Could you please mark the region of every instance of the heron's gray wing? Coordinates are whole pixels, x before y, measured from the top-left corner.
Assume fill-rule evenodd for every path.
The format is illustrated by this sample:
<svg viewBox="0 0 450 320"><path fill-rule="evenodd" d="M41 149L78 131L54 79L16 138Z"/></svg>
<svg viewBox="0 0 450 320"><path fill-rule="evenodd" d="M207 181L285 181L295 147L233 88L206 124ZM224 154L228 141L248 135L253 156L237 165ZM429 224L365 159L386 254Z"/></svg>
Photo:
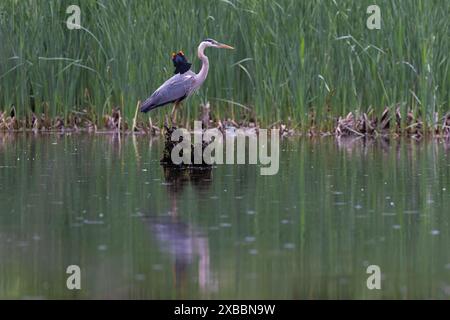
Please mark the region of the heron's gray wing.
<svg viewBox="0 0 450 320"><path fill-rule="evenodd" d="M151 110L169 103L175 102L184 99L190 92L193 87L195 78L193 72L187 72L183 74L177 74L170 78L162 85L147 99L142 103L140 108L141 112L147 112Z"/></svg>

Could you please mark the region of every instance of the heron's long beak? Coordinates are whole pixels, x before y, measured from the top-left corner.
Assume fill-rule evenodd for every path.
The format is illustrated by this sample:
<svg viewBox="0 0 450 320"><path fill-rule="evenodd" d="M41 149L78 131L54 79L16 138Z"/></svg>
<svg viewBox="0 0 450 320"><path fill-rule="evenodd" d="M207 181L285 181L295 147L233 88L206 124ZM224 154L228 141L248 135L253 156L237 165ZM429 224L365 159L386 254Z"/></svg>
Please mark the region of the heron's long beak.
<svg viewBox="0 0 450 320"><path fill-rule="evenodd" d="M218 46L218 48L229 49L234 49L234 47L224 44L220 43Z"/></svg>

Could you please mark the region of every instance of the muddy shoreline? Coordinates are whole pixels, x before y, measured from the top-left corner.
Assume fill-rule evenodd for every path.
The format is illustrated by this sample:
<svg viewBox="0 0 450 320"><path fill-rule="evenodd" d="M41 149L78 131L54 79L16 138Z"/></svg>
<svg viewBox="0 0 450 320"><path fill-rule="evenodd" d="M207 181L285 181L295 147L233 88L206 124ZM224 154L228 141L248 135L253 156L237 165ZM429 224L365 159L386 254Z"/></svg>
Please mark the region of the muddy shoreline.
<svg viewBox="0 0 450 320"><path fill-rule="evenodd" d="M205 106L202 106L202 113L198 121L201 121L204 129L218 128L222 133L233 132L239 129L249 133L253 131L257 133L259 129L278 130L282 137L296 136L311 137L329 136L342 137L368 137L372 138L383 137L393 138L410 137L416 140L420 140L425 137L430 137L450 139L450 112L444 115L435 114L433 123L424 123L420 115L416 116L413 112L408 112L404 120L399 109L393 110L387 107L379 117L372 112L359 114L350 112L345 116L331 118L328 124L318 123L312 113L308 120L309 125L302 127L298 124L294 124L290 121L278 121L266 127L259 124L257 120L251 118L240 121L232 119L216 119L210 115L209 104ZM0 134L9 132L14 133L26 132L39 133L60 133L123 134L149 135L154 136L164 135L170 125L166 119L162 125L155 125L150 116L146 122L136 116L130 125L122 117L119 109L113 109L111 115L105 115L101 120L97 120L84 114L71 114L65 119L58 117L51 119L43 115L39 117L34 114L30 118L20 119L16 117L13 109L9 114L0 111ZM184 121L185 125L179 124L175 127L191 130L192 122Z"/></svg>

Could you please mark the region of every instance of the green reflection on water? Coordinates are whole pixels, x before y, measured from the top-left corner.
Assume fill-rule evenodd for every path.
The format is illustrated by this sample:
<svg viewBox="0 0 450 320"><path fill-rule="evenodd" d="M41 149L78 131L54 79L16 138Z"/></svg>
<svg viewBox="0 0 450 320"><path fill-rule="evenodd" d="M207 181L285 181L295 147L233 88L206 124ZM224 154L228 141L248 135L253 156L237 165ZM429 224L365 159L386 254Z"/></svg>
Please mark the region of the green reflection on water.
<svg viewBox="0 0 450 320"><path fill-rule="evenodd" d="M163 169L159 163L163 142L143 137L92 136L84 135L13 136L0 136L0 298L276 298L298 299L329 298L448 298L450 294L449 208L450 204L450 151L443 144L434 142L418 143L379 140L375 142L351 141L293 139L282 142L279 174L272 176L259 176L259 167L252 165L224 165L192 175ZM66 290L66 267L72 264L80 265L82 274L82 291ZM379 265L383 273L382 290L368 290L366 286L366 267L372 264Z"/></svg>

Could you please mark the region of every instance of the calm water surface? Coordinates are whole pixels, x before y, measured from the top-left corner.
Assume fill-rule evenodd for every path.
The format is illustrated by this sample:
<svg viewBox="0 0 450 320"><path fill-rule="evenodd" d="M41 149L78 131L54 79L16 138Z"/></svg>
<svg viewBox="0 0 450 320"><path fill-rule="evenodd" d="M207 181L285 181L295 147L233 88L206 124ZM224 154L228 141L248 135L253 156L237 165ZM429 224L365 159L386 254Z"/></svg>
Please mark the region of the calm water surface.
<svg viewBox="0 0 450 320"><path fill-rule="evenodd" d="M336 141L333 137L312 141L306 139L290 139L282 142L279 174L261 177L259 167L254 165L226 165L190 174L163 168L159 163L163 146L161 139L122 137L107 135L0 135L0 298L203 298L248 299L281 298L294 299L333 298L379 299L386 298L429 298L450 299L450 147L434 141L425 143L386 141ZM66 288L66 267L73 264L79 265L82 273L81 291L71 291ZM368 290L366 267L373 264L380 266L382 273L382 290Z"/></svg>

